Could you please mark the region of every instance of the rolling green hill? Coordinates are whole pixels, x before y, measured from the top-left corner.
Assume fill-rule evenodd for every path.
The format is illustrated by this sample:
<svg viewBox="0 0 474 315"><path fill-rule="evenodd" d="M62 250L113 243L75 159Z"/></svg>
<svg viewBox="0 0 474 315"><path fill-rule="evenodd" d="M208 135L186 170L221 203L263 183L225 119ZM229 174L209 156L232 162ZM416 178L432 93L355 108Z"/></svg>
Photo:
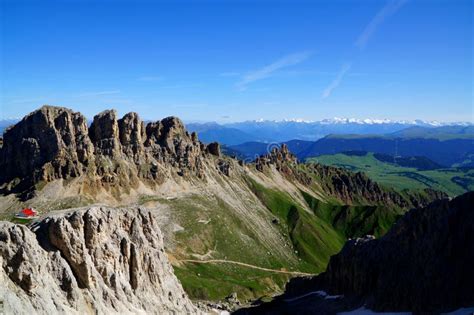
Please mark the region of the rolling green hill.
<svg viewBox="0 0 474 315"><path fill-rule="evenodd" d="M420 170L414 167L407 167L384 161L379 160L373 153L368 153L361 155L339 153L332 155L324 155L307 159L310 161L332 166L342 167L352 171L365 173L374 180L384 185L393 187L400 191L406 189L419 189L430 188L446 192L449 196L455 196L474 189L474 169L462 168L443 168L428 170Z"/></svg>

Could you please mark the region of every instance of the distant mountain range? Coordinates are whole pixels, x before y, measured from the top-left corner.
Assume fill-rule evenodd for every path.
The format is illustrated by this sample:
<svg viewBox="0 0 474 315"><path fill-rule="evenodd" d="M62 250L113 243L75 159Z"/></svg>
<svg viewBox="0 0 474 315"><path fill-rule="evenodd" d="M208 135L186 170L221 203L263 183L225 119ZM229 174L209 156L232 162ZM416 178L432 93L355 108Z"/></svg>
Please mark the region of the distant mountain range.
<svg viewBox="0 0 474 315"><path fill-rule="evenodd" d="M15 119L14 118L10 119L6 119L0 120L0 134L3 134L4 130L10 126L14 125L15 124L19 121L19 119Z"/></svg>
<svg viewBox="0 0 474 315"><path fill-rule="evenodd" d="M472 166L474 159L474 126L444 126L435 128L419 127L414 127L406 129L387 135L329 135L316 141L293 140L284 142L295 155L301 160L322 155L335 154L348 151L358 151L371 152L399 157L423 156L444 167L457 166ZM272 146L279 145L259 142L249 142L241 144L229 146L225 148L226 153L244 159L252 159L270 150Z"/></svg>
<svg viewBox="0 0 474 315"><path fill-rule="evenodd" d="M214 123L192 123L186 125L188 130L197 132L201 141L208 143L216 141L223 144L230 145L236 145L241 143L253 141L255 140L255 136L239 129L225 126Z"/></svg>
<svg viewBox="0 0 474 315"><path fill-rule="evenodd" d="M412 134L415 135L420 132L429 134L424 130L442 128L439 132L458 133L449 129L455 129L466 128L468 133L472 133L473 125L467 122L449 123L432 122L419 120L407 121L360 119L344 119L336 118L317 121L291 120L273 121L261 120L232 123L222 125L215 123L196 123L186 124L189 130L198 132L203 142L210 142L217 141L226 145L234 145L252 141L261 142L284 142L295 139L310 141L314 141L331 134L336 134L381 135L392 134L409 129Z"/></svg>

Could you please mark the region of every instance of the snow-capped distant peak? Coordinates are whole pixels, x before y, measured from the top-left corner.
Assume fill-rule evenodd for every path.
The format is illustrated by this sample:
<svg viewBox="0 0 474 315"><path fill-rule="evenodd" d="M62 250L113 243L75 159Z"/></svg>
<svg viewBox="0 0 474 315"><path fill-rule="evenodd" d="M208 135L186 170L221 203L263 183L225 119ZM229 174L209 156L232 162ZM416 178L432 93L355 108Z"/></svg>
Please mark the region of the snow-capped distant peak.
<svg viewBox="0 0 474 315"><path fill-rule="evenodd" d="M253 122L258 123L284 123L288 122L303 123L312 123L317 122L312 120L307 120L300 118L283 119L279 120L269 120L261 118L253 121Z"/></svg>
<svg viewBox="0 0 474 315"><path fill-rule="evenodd" d="M282 122L288 122L305 123L312 123L316 121L301 119L303 118L293 118L291 119L283 119Z"/></svg>
<svg viewBox="0 0 474 315"><path fill-rule="evenodd" d="M367 124L365 125L396 124L408 125L419 126L431 126L436 127L450 125L468 125L471 123L463 122L440 122L435 120L433 121L422 120L418 119L414 120L402 120L380 119L372 119L368 118L364 119L350 118L344 118L337 117L330 119L324 119L319 122L325 124Z"/></svg>
<svg viewBox="0 0 474 315"><path fill-rule="evenodd" d="M247 123L272 123L276 124L281 123L295 123L318 124L347 124L370 125L374 125L395 124L413 126L435 127L455 125L461 125L468 126L474 124L470 122L441 122L434 120L433 121L416 119L414 120L395 120L383 118L382 119L376 118L375 119L369 118L362 119L356 118L347 118L335 117L330 119L323 119L318 121L302 119L303 118L296 118L276 120L270 120L261 118L256 120L251 121L247 121Z"/></svg>

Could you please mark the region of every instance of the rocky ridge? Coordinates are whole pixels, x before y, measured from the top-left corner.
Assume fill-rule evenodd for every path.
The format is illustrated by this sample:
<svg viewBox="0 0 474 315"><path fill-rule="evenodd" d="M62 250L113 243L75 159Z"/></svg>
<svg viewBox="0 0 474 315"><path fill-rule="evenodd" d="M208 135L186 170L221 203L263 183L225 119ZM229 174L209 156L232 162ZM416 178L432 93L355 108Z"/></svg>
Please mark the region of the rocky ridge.
<svg viewBox="0 0 474 315"><path fill-rule="evenodd" d="M0 221L0 277L1 281L0 294L6 313L31 313L106 314L117 313L192 314L198 312L188 298L174 274L164 250L162 236L154 215L149 211L142 209L119 209L97 207L89 209L57 214L46 218L35 224L30 231L28 227Z"/></svg>
<svg viewBox="0 0 474 315"><path fill-rule="evenodd" d="M332 196L340 200L345 204L356 204L375 205L380 204L394 206L401 208L420 207L426 206L434 200L447 198L447 194L430 189L426 189L421 192L407 192L402 194L394 190L380 185L361 172L354 173L347 170L315 163L308 163L300 164L295 155L290 152L286 144L282 144L281 147L275 147L267 154L258 157L255 161L255 166L258 171L263 172L269 167L272 166L289 180L293 180L298 182L305 186L310 186L317 182L327 195Z"/></svg>
<svg viewBox="0 0 474 315"><path fill-rule="evenodd" d="M89 128L86 118L80 113L62 107L44 106L38 110L34 111L4 133L3 146L0 151L0 185L4 185L3 192L32 192L36 183L87 176L91 183L113 186L128 185L136 186L140 180L153 184L160 184L172 173L184 176L204 177L204 165L207 155L220 156L220 147L214 144L207 146L200 142L195 133L190 135L185 129L184 124L177 117L169 117L157 122L150 122L146 126L136 113L129 113L119 120L115 110L107 110L95 116Z"/></svg>
<svg viewBox="0 0 474 315"><path fill-rule="evenodd" d="M378 204L395 205L402 208L417 207L422 207L427 205L434 200L443 199L448 197L446 193L427 188L420 192L407 192L403 194L383 186L372 180L365 174L361 172L353 173L341 168L332 167L314 163L308 164L309 170L316 175L325 191L329 194L349 204L360 202L362 201L371 204Z"/></svg>

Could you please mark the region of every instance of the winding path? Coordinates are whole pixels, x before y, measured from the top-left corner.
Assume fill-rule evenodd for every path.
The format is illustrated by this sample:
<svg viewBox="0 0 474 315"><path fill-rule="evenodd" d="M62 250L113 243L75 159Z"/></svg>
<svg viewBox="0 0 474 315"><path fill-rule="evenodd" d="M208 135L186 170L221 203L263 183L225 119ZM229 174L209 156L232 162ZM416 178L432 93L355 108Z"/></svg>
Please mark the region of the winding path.
<svg viewBox="0 0 474 315"><path fill-rule="evenodd" d="M277 273L288 274L304 276L313 276L314 274L307 273L294 271L288 271L272 269L257 266L249 264L236 261L226 260L217 259L207 260L198 260L187 259L183 260L179 260L182 262L201 263L227 263L247 267L264 271L273 272Z"/></svg>

